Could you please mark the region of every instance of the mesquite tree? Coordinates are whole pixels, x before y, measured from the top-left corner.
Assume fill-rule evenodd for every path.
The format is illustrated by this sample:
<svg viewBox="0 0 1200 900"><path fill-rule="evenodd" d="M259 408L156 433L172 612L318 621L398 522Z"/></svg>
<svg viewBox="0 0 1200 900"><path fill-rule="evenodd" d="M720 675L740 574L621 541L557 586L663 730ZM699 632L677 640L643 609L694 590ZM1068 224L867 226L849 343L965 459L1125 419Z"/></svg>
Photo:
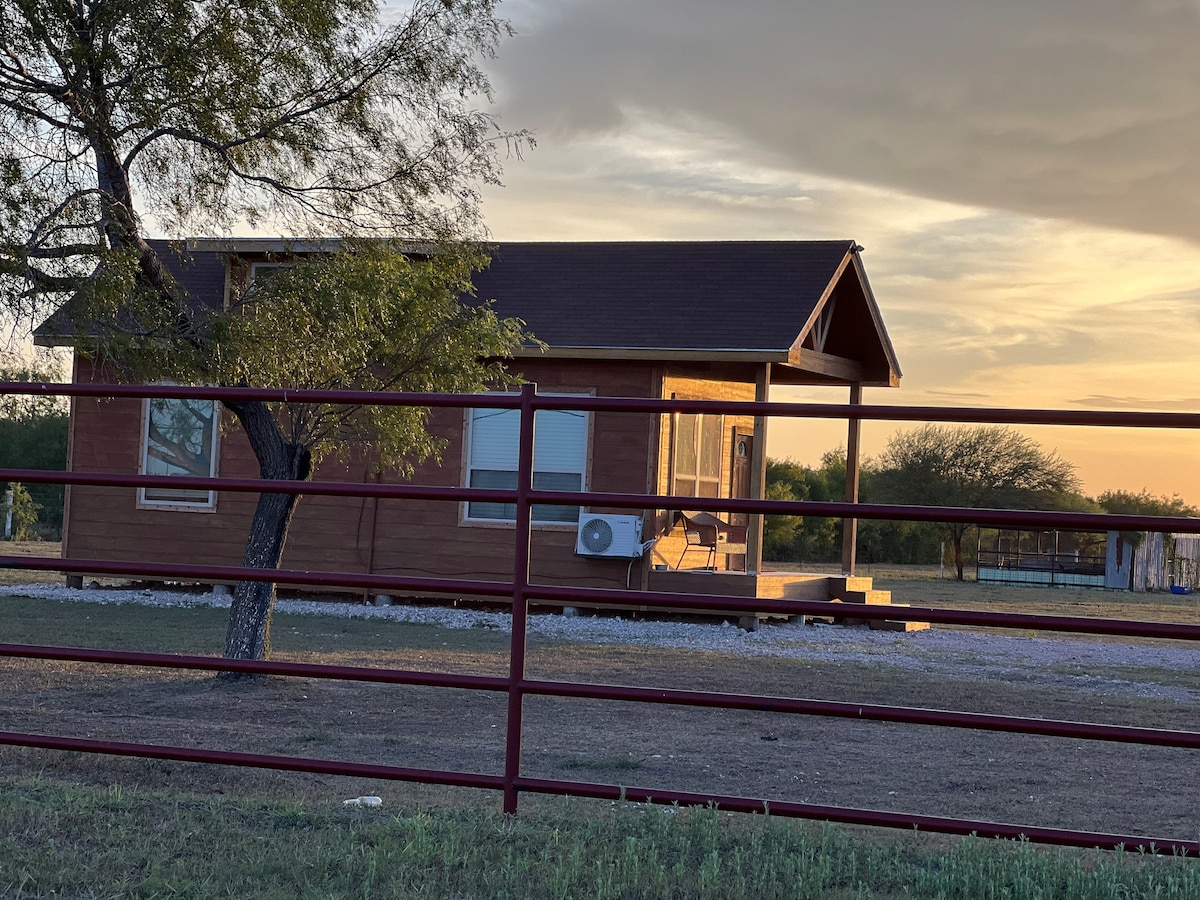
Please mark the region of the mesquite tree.
<svg viewBox="0 0 1200 900"><path fill-rule="evenodd" d="M99 356L130 377L210 384L475 390L500 370L479 360L503 356L522 338L518 323L499 321L486 305L464 306L458 300L483 258L461 242L481 236L478 187L498 179L500 151L522 147L528 135L502 133L485 110L491 89L480 65L509 31L490 0L418 0L383 24L371 0L0 0L0 301L5 311L34 323L54 310L73 327L76 350ZM307 479L317 458L347 437L370 435L384 465L434 452L421 412L282 408L252 401L226 404L248 436L265 479ZM223 234L260 227L305 238L346 237L336 248L239 295L230 310L212 310L190 301L147 236L153 230L170 235ZM225 653L250 659L266 655L273 586L242 583L237 587ZM247 546L246 565L277 567L296 498L263 493ZM424 241L417 257L395 242L401 236Z"/></svg>
<svg viewBox="0 0 1200 900"><path fill-rule="evenodd" d="M877 488L882 500L907 504L969 508L1052 508L1069 497L1079 484L1073 465L1012 428L1000 426L949 426L928 424L909 431L894 434L878 461ZM953 547L957 581L964 577L963 538L972 525L968 523L946 523L942 526Z"/></svg>

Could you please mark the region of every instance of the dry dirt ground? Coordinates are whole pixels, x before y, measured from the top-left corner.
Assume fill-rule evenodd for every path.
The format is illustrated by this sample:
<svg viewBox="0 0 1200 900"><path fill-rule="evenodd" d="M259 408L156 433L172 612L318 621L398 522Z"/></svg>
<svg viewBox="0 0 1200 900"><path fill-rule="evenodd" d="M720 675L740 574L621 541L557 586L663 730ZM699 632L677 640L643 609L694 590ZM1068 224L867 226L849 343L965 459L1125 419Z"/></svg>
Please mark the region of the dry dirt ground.
<svg viewBox="0 0 1200 900"><path fill-rule="evenodd" d="M527 701L523 770L525 775L719 793L1192 840L1200 839L1199 751L748 712L719 712L643 704L589 702L533 697ZM285 679L228 684L205 674L0 660L0 729L496 773L501 771L505 730L504 697L463 691ZM531 645L531 677L808 697L1195 730L1200 719L1200 655L1169 667L1052 663L1043 655L1000 667L960 654L960 665L902 666L848 652L845 658L747 658L735 654L538 639ZM379 794L390 805L442 803L500 804L496 794L351 779L98 757L0 747L0 772L200 792L263 793L332 805L359 794ZM402 650L321 654L321 661L500 675L507 670L507 637L503 633L430 629L428 642Z"/></svg>
<svg viewBox="0 0 1200 900"><path fill-rule="evenodd" d="M1200 839L1200 751L753 712L718 712L668 706L528 698L522 768L525 775L747 796L1193 840ZM1200 731L1200 649L1190 645L1049 640L1044 636L982 636L976 644L956 643L952 629L939 629L880 648L871 633L834 628L820 650L801 649L791 657L617 642L600 645L549 634L531 637L529 676L538 678L735 692L946 709ZM0 659L0 729L491 773L502 771L506 716L503 695L296 679L226 683L205 674ZM0 776L37 774L97 784L274 796L333 806L350 796L378 793L390 805L446 803L499 806L496 794L418 785L0 747ZM394 625L408 630L401 649L379 642L370 650L281 654L306 661L498 675L507 673L508 635L488 628L454 629ZM959 589L936 582L895 581L880 580L906 603L1003 609L1029 595L978 587L964 603ZM1162 604L1124 617L1200 622L1200 606L1167 596ZM1104 614L1105 594L1060 592L1058 614ZM522 807L545 802L530 796Z"/></svg>

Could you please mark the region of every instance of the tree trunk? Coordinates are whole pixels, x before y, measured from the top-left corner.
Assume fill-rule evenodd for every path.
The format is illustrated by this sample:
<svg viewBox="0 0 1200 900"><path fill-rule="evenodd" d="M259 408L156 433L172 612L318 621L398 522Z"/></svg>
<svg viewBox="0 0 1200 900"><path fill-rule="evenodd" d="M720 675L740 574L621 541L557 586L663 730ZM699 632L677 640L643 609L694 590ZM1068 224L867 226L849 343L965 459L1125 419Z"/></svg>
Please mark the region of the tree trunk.
<svg viewBox="0 0 1200 900"><path fill-rule="evenodd" d="M307 480L311 474L311 454L307 447L287 441L269 407L261 402L225 402L243 426L260 466L260 477L269 480ZM275 597L275 583L242 581L235 588L227 631L224 654L226 658L262 660L268 656L270 649L270 623ZM277 569L283 552L291 519L300 494L260 493L243 558L243 567Z"/></svg>
<svg viewBox="0 0 1200 900"><path fill-rule="evenodd" d="M956 580L960 581L964 581L964 567L962 547L962 543L963 535L956 533L952 541L956 571Z"/></svg>

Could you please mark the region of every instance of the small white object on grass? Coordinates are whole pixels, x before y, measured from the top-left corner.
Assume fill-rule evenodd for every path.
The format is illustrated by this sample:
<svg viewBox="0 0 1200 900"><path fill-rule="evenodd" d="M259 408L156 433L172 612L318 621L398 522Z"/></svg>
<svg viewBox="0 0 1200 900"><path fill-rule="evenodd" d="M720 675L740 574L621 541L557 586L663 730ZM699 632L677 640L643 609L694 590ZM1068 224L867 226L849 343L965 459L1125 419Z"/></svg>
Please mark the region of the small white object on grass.
<svg viewBox="0 0 1200 900"><path fill-rule="evenodd" d="M360 797L349 799L343 801L343 806L365 806L370 807L381 806L383 801L379 796L361 796Z"/></svg>

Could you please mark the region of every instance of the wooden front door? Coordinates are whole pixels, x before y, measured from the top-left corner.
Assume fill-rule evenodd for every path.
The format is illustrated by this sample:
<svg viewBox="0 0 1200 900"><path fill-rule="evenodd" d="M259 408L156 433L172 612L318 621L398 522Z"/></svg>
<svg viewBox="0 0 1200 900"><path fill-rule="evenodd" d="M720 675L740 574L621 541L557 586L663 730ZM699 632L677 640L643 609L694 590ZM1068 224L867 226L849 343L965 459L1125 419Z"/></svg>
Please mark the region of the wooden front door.
<svg viewBox="0 0 1200 900"><path fill-rule="evenodd" d="M753 434L740 431L735 428L733 433L730 493L731 498L742 499L750 498L751 470L751 462L753 458L754 442ZM746 571L746 558L744 554L730 554L729 559L729 569L737 571ZM733 513L728 517L731 525L748 526L750 516L745 513Z"/></svg>

